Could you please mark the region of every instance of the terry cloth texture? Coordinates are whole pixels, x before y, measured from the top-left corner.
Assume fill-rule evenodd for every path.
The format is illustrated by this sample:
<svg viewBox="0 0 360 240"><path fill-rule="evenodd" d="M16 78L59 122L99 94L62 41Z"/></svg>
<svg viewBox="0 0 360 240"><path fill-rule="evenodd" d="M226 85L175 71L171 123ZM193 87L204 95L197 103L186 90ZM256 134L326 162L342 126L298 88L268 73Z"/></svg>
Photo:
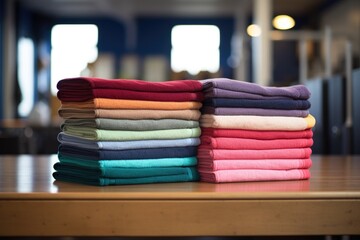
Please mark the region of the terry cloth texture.
<svg viewBox="0 0 360 240"><path fill-rule="evenodd" d="M225 107L215 107L205 106L200 110L204 114L225 115L246 115L267 116L286 116L301 117L305 117L309 115L309 110L297 110L271 109L255 108Z"/></svg>
<svg viewBox="0 0 360 240"><path fill-rule="evenodd" d="M198 146L200 143L200 139L198 138L170 139L168 140L161 139L163 140L152 140L118 141L97 141L85 139L65 134L63 131L58 134L58 140L61 144L66 145L83 148L90 149L94 149L117 150L135 149L148 148L156 148L175 147Z"/></svg>
<svg viewBox="0 0 360 240"><path fill-rule="evenodd" d="M259 181L265 181L288 180L299 180L306 179L310 178L310 173L309 169L301 169L281 170L259 169L237 169L235 170L230 170L208 171L199 170L200 176L200 180L206 182L220 183L221 182L238 182Z"/></svg>
<svg viewBox="0 0 360 240"><path fill-rule="evenodd" d="M92 128L80 127L66 126L66 124L63 128L63 132L69 135L75 136L91 140L106 141L120 141L143 140L147 140L170 139L175 139L190 138L199 137L201 133L200 128L180 129L153 130L145 131L137 131L115 130L107 130Z"/></svg>
<svg viewBox="0 0 360 240"><path fill-rule="evenodd" d="M200 109L202 105L200 102L191 101L183 102L175 102L155 101L133 100L115 99L99 98L95 98L89 101L77 102L62 102L62 107L65 108L91 109L138 109L169 110L175 110L196 109Z"/></svg>
<svg viewBox="0 0 360 240"><path fill-rule="evenodd" d="M305 159L248 159L226 160L215 160L211 161L211 160L202 159L198 162L198 166L200 170L207 171L225 170L244 169L264 169L279 170L302 169L306 169L311 167L312 163L310 157Z"/></svg>
<svg viewBox="0 0 360 240"><path fill-rule="evenodd" d="M306 129L311 128L315 125L315 119L310 113L306 118L294 117L268 116L237 115L235 116L217 115L213 115L205 114L200 117L200 126L208 128L223 128L238 129L271 131L275 130L280 131L297 131Z"/></svg>
<svg viewBox="0 0 360 240"><path fill-rule="evenodd" d="M199 110L192 109L176 110L155 110L139 109L89 109L69 108L65 108L61 107L58 112L60 117L67 119L87 119L100 118L123 119L131 119L135 120L150 119L174 119L193 120L198 121L201 114Z"/></svg>
<svg viewBox="0 0 360 240"><path fill-rule="evenodd" d="M218 98L211 98L204 100L203 106L217 107L252 108L272 109L295 110L306 110L310 108L310 102L307 100L280 99L259 100L255 99L240 99Z"/></svg>
<svg viewBox="0 0 360 240"><path fill-rule="evenodd" d="M286 97L296 99L308 99L311 95L309 90L303 85L298 85L286 87L269 87L258 85L258 84L241 81L223 78L218 78L214 79L209 79L201 81L203 85L203 89L205 90L212 88L217 88L229 90L234 91L249 93L265 96L280 97Z"/></svg>
<svg viewBox="0 0 360 240"><path fill-rule="evenodd" d="M172 158L191 157L196 156L197 152L197 147L180 147L158 148L154 148L146 149L148 148L125 150L98 150L88 149L70 146L64 145L59 145L59 153L63 155L72 157L88 159L97 160L109 160L113 159L117 160L126 159L135 159L158 158Z"/></svg>
<svg viewBox="0 0 360 240"><path fill-rule="evenodd" d="M257 139L261 140L284 139L291 139L312 138L313 136L313 132L310 128L305 130L295 131L277 131L247 130L239 129L205 128L201 128L202 136L222 137L235 138L240 138Z"/></svg>
<svg viewBox="0 0 360 240"><path fill-rule="evenodd" d="M69 119L65 120L64 124L62 124L62 128L65 126L75 126L101 129L112 130L127 130L142 131L153 130L174 129L178 129L195 128L199 127L199 122L195 121L176 119L163 119L155 120L149 119L143 120L119 119L95 118L97 119Z"/></svg>

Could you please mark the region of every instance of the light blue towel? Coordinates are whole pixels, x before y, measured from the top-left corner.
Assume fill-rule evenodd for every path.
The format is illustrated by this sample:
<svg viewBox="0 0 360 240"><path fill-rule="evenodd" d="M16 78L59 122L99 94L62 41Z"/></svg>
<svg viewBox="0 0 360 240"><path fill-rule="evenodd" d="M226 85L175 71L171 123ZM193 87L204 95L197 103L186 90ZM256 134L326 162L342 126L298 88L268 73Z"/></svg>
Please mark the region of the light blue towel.
<svg viewBox="0 0 360 240"><path fill-rule="evenodd" d="M58 136L58 140L61 144L89 149L119 150L136 149L146 148L177 147L197 146L201 143L199 138L170 139L158 140L149 140L127 141L98 141L90 140L74 136L69 135L61 131Z"/></svg>

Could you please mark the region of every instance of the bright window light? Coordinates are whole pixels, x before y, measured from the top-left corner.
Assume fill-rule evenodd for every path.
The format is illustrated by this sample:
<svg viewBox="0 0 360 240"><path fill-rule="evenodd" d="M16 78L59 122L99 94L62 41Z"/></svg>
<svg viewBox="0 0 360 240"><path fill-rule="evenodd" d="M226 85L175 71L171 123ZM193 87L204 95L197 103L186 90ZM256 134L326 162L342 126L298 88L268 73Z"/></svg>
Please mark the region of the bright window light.
<svg viewBox="0 0 360 240"><path fill-rule="evenodd" d="M173 27L171 35L172 48L171 53L171 67L174 72L187 71L194 76L201 71L207 71L214 73L218 71L220 66L220 53L219 49L220 43L220 32L219 28L213 25L178 25Z"/></svg>
<svg viewBox="0 0 360 240"><path fill-rule="evenodd" d="M18 112L19 116L24 117L28 116L32 109L34 104L34 49L34 45L33 41L29 38L20 38L18 42L18 54L17 58L19 83L20 91L21 89L22 99L18 107Z"/></svg>
<svg viewBox="0 0 360 240"><path fill-rule="evenodd" d="M86 68L88 63L92 63L97 59L98 55L97 42L98 44L98 29L96 25L90 24L59 24L61 25L56 25L52 28L51 37L52 50L51 51L51 91L54 96L57 92L56 84L57 86L58 81L64 78L76 77L80 76L82 71Z"/></svg>
<svg viewBox="0 0 360 240"><path fill-rule="evenodd" d="M295 26L295 22L293 18L287 15L277 15L273 20L273 25L276 29L283 30L287 30L293 28Z"/></svg>

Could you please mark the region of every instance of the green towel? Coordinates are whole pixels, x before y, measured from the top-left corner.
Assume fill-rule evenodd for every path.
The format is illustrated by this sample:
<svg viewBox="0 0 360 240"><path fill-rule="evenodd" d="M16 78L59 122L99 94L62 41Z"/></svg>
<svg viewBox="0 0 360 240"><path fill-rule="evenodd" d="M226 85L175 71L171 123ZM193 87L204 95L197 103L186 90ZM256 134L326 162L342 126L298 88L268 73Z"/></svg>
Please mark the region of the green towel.
<svg viewBox="0 0 360 240"><path fill-rule="evenodd" d="M193 166L197 165L197 157L169 158L145 159L127 160L92 160L76 158L72 157L64 156L59 153L58 157L61 163L77 166L92 168L106 168L111 167L134 168L139 168L162 167L186 167Z"/></svg>
<svg viewBox="0 0 360 240"><path fill-rule="evenodd" d="M73 175L80 175L85 177L98 178L102 177L109 178L125 178L123 179L132 178L150 177L161 176L166 176L177 175L188 174L189 167L165 167L143 168L121 168L117 167L105 168L102 167L98 168L92 168L82 167L61 163L54 163L54 169L59 172L68 174Z"/></svg>
<svg viewBox="0 0 360 240"><path fill-rule="evenodd" d="M143 119L139 120L127 119L117 119L99 118L94 119L66 119L62 127L67 126L72 126L93 128L111 130L116 130L139 131L157 130L170 129L179 129L194 128L199 127L199 122L195 121L178 119Z"/></svg>
<svg viewBox="0 0 360 240"><path fill-rule="evenodd" d="M199 137L201 133L200 127L195 128L179 129L156 130L146 131L134 131L112 130L106 130L93 128L74 126L69 126L65 125L63 128L64 133L75 136L87 139L101 141L103 140L116 141L145 140L154 139L175 139L190 138Z"/></svg>
<svg viewBox="0 0 360 240"><path fill-rule="evenodd" d="M101 186L112 185L118 185L141 184L159 183L172 182L180 182L199 181L199 175L196 168L187 168L187 173L185 174L174 175L160 176L156 176L133 178L115 178L93 177L91 175L75 174L71 174L63 172L59 172L57 171L53 173L53 177L57 180L84 184Z"/></svg>

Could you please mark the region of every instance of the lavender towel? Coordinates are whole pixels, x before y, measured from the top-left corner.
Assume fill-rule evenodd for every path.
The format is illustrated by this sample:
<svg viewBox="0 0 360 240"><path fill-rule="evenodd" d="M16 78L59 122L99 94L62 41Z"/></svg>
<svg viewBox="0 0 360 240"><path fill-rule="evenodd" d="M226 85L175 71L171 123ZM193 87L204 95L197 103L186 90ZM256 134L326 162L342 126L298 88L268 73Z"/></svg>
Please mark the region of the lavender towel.
<svg viewBox="0 0 360 240"><path fill-rule="evenodd" d="M308 100L278 99L261 100L247 99L220 98L210 98L203 101L203 106L220 107L231 107L254 108L273 109L296 110L305 110L309 109L311 105Z"/></svg>
<svg viewBox="0 0 360 240"><path fill-rule="evenodd" d="M236 108L214 107L206 106L201 109L202 114L226 115L246 115L267 116L284 116L301 117L305 117L309 115L309 110L293 110L273 109L251 108Z"/></svg>
<svg viewBox="0 0 360 240"><path fill-rule="evenodd" d="M235 91L224 89L213 87L215 88L209 88L204 90L204 95L205 99L208 98L212 98L216 97L223 98L233 98L252 99L264 100L273 99L294 99L286 96L266 96L253 93L251 93Z"/></svg>
<svg viewBox="0 0 360 240"><path fill-rule="evenodd" d="M210 88L219 88L234 91L243 92L262 95L265 96L269 96L288 97L296 99L308 99L310 96L310 91L303 85L297 85L285 87L269 87L263 86L253 83L223 78L216 78L203 80L201 82L203 85L203 89L206 90Z"/></svg>

